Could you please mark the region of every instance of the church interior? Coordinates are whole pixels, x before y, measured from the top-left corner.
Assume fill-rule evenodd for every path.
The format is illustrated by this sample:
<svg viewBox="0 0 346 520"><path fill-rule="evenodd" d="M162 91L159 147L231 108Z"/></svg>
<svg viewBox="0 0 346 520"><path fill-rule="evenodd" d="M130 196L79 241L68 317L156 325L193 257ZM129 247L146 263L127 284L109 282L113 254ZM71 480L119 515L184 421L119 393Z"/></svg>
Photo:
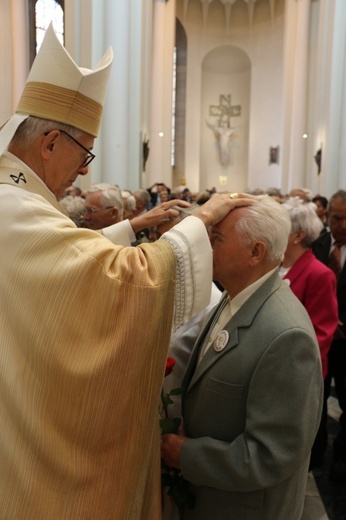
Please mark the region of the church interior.
<svg viewBox="0 0 346 520"><path fill-rule="evenodd" d="M82 0L52 0L47 3L49 8L59 7L63 12L65 46L78 65L94 68L109 45L114 49L114 59L100 133L94 148L97 158L90 168L89 175L78 180L79 187L85 190L93 183L108 182L132 191L153 186L157 181L171 187L188 187L193 194L213 188L218 192L241 192L248 190L277 188L283 195L298 187L328 198L339 189L346 189L346 0ZM0 126L14 113L32 63L35 0L0 0L0 62L3 72L0 78ZM344 484L333 483L328 479L327 462L324 467L309 474L303 520L346 520L346 490ZM340 413L335 397L329 399L330 436L327 457L331 456L331 447Z"/></svg>
<svg viewBox="0 0 346 520"><path fill-rule="evenodd" d="M95 147L98 158L81 188L97 182L110 182L131 190L150 187L157 181L172 187L185 185L194 193L214 187L218 192L275 187L286 195L291 189L302 187L327 197L345 185L346 137L346 104L345 99L346 71L345 42L346 3L342 0L102 0L52 2L64 6L64 44L77 63L87 67L95 67L108 45L112 46L115 56L100 134ZM0 116L3 123L14 112L30 68L29 49L31 17L27 6L37 4L34 0L2 0L1 5L1 31L3 43L0 53L0 60L6 73L1 78Z"/></svg>

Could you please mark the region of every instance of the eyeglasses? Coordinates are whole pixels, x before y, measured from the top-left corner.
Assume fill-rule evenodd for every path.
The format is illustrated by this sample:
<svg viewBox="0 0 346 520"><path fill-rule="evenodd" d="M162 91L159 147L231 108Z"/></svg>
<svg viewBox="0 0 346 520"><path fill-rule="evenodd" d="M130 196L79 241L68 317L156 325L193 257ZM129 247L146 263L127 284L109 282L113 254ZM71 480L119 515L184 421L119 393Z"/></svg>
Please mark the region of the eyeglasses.
<svg viewBox="0 0 346 520"><path fill-rule="evenodd" d="M88 154L80 166L82 168L83 168L89 165L93 160L96 156L89 150L80 143L77 140L64 130L58 129L60 132L65 134L66 135L80 147ZM46 136L51 132L45 132L44 135Z"/></svg>
<svg viewBox="0 0 346 520"><path fill-rule="evenodd" d="M101 210L104 210L111 209L115 206L110 206L103 208L99 208L85 207L85 213L92 214Z"/></svg>

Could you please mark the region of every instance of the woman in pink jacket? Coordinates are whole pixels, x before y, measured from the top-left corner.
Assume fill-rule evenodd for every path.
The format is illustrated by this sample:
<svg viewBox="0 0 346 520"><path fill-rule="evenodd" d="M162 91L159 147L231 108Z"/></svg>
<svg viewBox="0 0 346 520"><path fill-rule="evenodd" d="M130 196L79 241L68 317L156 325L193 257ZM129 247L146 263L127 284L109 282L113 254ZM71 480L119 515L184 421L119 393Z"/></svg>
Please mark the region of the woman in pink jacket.
<svg viewBox="0 0 346 520"><path fill-rule="evenodd" d="M307 310L315 330L320 350L322 366L323 378L327 376L328 360L327 356L338 322L338 307L336 293L336 280L334 272L317 259L310 248L311 243L317 238L323 228L323 224L317 215L315 205L311 203L304 203L299 197L289 199L284 203L291 220L291 230L286 251L279 272L283 279L288 285ZM320 428L318 432L312 451L310 469L323 464L323 457L327 444L327 432L326 428L327 410L327 403L325 398Z"/></svg>

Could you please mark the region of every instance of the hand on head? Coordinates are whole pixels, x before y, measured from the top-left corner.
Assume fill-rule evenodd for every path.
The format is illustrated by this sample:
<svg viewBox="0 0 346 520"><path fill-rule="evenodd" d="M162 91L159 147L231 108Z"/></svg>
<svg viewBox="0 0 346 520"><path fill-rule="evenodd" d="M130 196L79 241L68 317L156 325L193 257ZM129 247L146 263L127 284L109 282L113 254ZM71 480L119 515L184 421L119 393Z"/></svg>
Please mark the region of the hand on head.
<svg viewBox="0 0 346 520"><path fill-rule="evenodd" d="M240 193L222 194L218 194L216 193L193 214L202 220L207 227L218 223L231 211L238 207L247 206L257 203L257 197L247 194Z"/></svg>

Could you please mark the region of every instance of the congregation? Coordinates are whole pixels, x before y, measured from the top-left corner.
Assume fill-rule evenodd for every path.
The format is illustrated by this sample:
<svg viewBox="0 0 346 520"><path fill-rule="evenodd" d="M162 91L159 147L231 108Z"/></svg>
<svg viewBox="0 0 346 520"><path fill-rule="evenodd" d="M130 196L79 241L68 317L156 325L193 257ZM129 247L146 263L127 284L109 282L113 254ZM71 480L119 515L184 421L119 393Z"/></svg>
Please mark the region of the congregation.
<svg viewBox="0 0 346 520"><path fill-rule="evenodd" d="M65 210L78 227L86 227L92 229L100 229L124 219L132 219L143 214L154 207L162 203L173 200L181 200L201 206L217 191L215 187L205 189L196 193L191 192L189 188L183 185L171 188L162 182L158 182L146 189L140 188L134 191L108 183L93 184L88 190L82 190L74 185L65 190L60 202ZM270 187L265 190L258 188L248 188L244 187L243 193L256 196L267 195L282 203L296 196L305 202L313 202L316 207L316 211L323 223L327 228L327 209L328 199L320 194L313 195L310 189L304 188L295 188L285 195L277 188ZM150 238L147 230L143 241L151 241L155 239L155 230L150 230ZM93 209L102 212L99 217L103 223L98 223L98 217ZM116 211L104 213L107 209ZM94 203L89 205L90 201Z"/></svg>
<svg viewBox="0 0 346 520"><path fill-rule="evenodd" d="M138 217L145 216L150 209L157 208L164 202L182 200L187 202L193 206L201 206L217 191L215 187L203 190L197 193L193 193L186 187L182 185L173 189L160 182L147 189L139 189L133 192L128 189L122 189L117 185L102 183L93 185L87 190L82 190L76 186L72 186L66 189L60 201L61 205L77 226L100 230L122 220L130 220L136 235L133 245L155 241L160 235L155 224L149 228ZM295 188L284 196L278 188L269 188L265 190L258 188L252 189L244 188L243 192L254 196L267 195L282 203L295 198L307 203L312 202L317 214L324 226L323 231L328 231L327 205L329 200L320 194L312 195L311 190L304 188ZM183 212L180 207L179 212Z"/></svg>

